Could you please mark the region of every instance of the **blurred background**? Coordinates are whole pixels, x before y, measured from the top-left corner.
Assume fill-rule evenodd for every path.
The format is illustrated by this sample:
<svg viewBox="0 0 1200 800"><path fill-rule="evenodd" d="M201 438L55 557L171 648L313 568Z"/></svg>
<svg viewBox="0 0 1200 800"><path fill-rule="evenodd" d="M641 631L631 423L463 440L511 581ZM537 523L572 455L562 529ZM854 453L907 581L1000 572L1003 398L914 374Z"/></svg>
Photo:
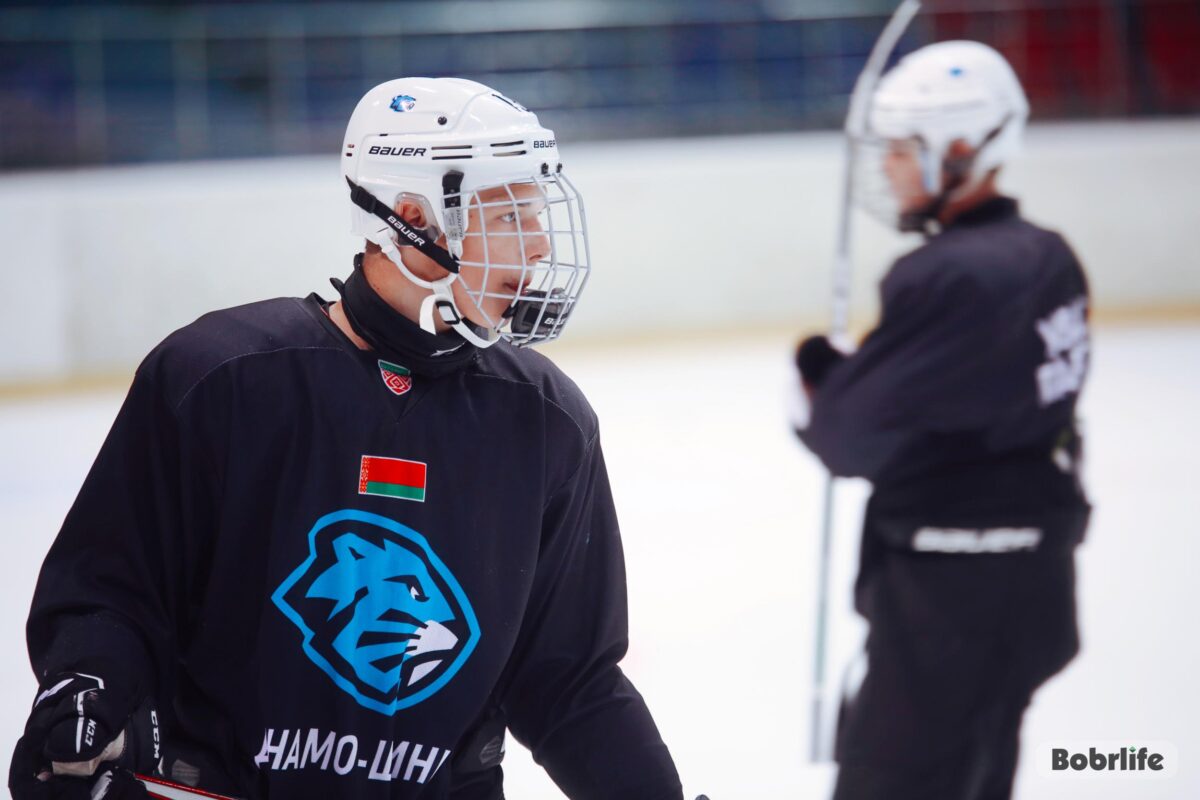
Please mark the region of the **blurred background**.
<svg viewBox="0 0 1200 800"><path fill-rule="evenodd" d="M568 172L587 200L596 271L566 339L550 353L579 381L600 413L629 555L634 644L627 666L652 703L691 789L729 798L822 796L832 773L805 764L814 567L821 472L789 439L782 408L790 344L800 332L826 323L844 144L839 131L855 76L894 5L890 0L471 0L384 2L0 2L0 274L7 296L0 329L0 496L12 556L0 568L8 602L0 636L13 654L0 747L6 759L33 691L20 633L35 573L142 356L167 333L212 309L279 295L333 294L326 279L347 274L356 251L336 153L345 123L360 95L378 82L403 75L461 76L487 83L531 108L557 135ZM1176 742L1184 767L1171 784L1057 785L1023 762L1018 797L1195 797L1200 793L1199 740L1191 725L1200 709L1189 675L1200 665L1195 643L1176 644L1200 593L1187 578L1199 505L1189 478L1200 465L1195 411L1200 397L1200 8L1196 0L934 0L905 32L897 56L934 41L966 37L994 45L1012 62L1033 103L1026 152L1002 177L1032 219L1066 234L1090 272L1098 321L1095 374L1083 408L1092 441L1097 522L1080 558L1085 654L1040 696L1026 730L1027 741L1138 738ZM856 216L854 322L860 330L873 322L876 283L893 256L918 244ZM834 662L847 661L861 633L847 607L862 486L848 481L840 489ZM554 797L554 790L514 747L514 798ZM714 450L740 465L726 493L696 495ZM754 651L761 680L731 688L728 667L751 658L740 647ZM1141 694L1131 700L1115 688L1133 684Z"/></svg>
<svg viewBox="0 0 1200 800"><path fill-rule="evenodd" d="M337 148L355 98L380 81L400 75L461 76L496 85L536 111L567 142L838 128L852 82L893 3L876 0L763 0L755 3L702 0L510 0L506 2L140 2L44 2L5 10L0 19L0 101L4 114L0 166L11 169L328 153ZM962 0L936 3L912 25L899 51L948 38L984 39L1002 51L1019 71L1039 120L1180 116L1200 111L1200 22L1194 2L1175 0Z"/></svg>
<svg viewBox="0 0 1200 800"><path fill-rule="evenodd" d="M633 334L721 325L764 325L824 317L842 146L836 135L854 79L893 4L890 0L542 0L321 3L49 2L0 8L0 229L7 271L36 279L42 288L0 320L5 339L37 330L36 344L0 355L0 383L57 380L127 371L163 333L208 309L313 285L345 271L356 242L337 234L346 208L332 158L355 100L371 85L399 75L465 76L492 85L535 110L565 145L568 169L585 184L593 218L594 254L604 268L574 324L576 336L609 336L636 311L642 318ZM993 44L1011 60L1031 96L1035 124L1027 160L1009 172L1030 205L1069 233L1094 273L1101 312L1193 305L1200 299L1200 275L1181 254L1196 252L1200 233L1191 196L1200 145L1200 10L1189 0L941 0L916 19L900 44L898 55L932 41L966 36ZM863 225L862 262L879 266L896 242ZM706 217L736 217L745 235L737 239L703 235ZM744 276L751 261L755 278L720 287L711 277L724 266ZM874 275L861 269L858 298L869 315ZM683 291L688 301L664 305L661 295Z"/></svg>

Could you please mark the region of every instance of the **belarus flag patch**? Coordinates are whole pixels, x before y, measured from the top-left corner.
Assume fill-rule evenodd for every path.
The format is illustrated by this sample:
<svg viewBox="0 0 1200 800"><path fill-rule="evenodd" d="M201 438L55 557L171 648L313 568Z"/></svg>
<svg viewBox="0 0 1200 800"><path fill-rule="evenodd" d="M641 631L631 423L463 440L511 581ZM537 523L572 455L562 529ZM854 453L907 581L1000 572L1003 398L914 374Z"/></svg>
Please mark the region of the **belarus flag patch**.
<svg viewBox="0 0 1200 800"><path fill-rule="evenodd" d="M423 462L384 457L364 455L361 459L358 493L364 495L374 495L425 502L427 465Z"/></svg>
<svg viewBox="0 0 1200 800"><path fill-rule="evenodd" d="M402 366L378 359L378 365L385 385L393 394L399 396L408 392L412 387L413 383L410 370Z"/></svg>

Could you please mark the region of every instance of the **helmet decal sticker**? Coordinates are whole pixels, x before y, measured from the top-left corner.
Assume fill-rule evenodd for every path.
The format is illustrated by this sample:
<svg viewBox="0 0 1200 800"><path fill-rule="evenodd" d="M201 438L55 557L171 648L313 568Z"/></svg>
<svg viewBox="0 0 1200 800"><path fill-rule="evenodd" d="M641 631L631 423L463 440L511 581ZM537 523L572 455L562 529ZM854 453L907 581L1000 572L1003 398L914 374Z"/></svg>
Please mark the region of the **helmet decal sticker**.
<svg viewBox="0 0 1200 800"><path fill-rule="evenodd" d="M394 97L390 104L391 111L400 112L405 112L410 111L415 107L416 99L410 95L402 94Z"/></svg>

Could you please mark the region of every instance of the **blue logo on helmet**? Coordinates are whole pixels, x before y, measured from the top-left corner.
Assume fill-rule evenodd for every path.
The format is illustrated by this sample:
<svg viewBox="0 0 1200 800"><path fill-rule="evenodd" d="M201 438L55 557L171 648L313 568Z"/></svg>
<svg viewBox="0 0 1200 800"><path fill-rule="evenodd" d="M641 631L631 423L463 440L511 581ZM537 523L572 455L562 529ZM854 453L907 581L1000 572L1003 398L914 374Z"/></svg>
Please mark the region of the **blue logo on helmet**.
<svg viewBox="0 0 1200 800"><path fill-rule="evenodd" d="M363 706L387 715L421 702L444 688L471 655L481 637L478 622L462 587L420 534L386 517L355 510L344 510L321 517L309 533L309 556L271 595L275 605L304 633L303 652L343 690Z"/></svg>
<svg viewBox="0 0 1200 800"><path fill-rule="evenodd" d="M408 95L398 95L391 100L390 107L392 111L399 112L406 112L412 110L416 103L416 99Z"/></svg>

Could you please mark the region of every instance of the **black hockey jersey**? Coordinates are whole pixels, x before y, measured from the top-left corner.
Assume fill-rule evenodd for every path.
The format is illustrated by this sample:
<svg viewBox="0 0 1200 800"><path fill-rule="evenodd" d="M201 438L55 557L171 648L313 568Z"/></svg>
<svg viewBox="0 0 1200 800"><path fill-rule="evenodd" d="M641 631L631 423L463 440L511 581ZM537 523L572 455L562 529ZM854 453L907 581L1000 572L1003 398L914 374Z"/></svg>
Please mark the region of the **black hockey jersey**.
<svg viewBox="0 0 1200 800"><path fill-rule="evenodd" d="M1075 424L1075 405L1087 373L1089 348L1087 280L1076 258L1061 236L1022 220L1014 200L996 197L967 213L921 247L899 259L881 283L881 320L856 352L831 368L813 395L809 425L797 433L837 476L864 476L875 484L867 515L869 529L894 546L938 552L966 552L1068 548L1080 541L1089 509L1078 480L1079 438Z"/></svg>
<svg viewBox="0 0 1200 800"><path fill-rule="evenodd" d="M207 315L168 337L139 367L129 395L43 567L27 627L31 656L38 677L69 669L102 675L118 669L158 698L167 739L168 778L198 774L202 787L243 797L318 798L500 797L499 739L476 736L484 720L502 720L571 798L679 798L679 777L642 699L617 666L627 647L625 576L619 533L593 413L577 387L540 355L500 344L486 350L463 369L433 380L356 348L329 319L319 296L267 301Z"/></svg>

